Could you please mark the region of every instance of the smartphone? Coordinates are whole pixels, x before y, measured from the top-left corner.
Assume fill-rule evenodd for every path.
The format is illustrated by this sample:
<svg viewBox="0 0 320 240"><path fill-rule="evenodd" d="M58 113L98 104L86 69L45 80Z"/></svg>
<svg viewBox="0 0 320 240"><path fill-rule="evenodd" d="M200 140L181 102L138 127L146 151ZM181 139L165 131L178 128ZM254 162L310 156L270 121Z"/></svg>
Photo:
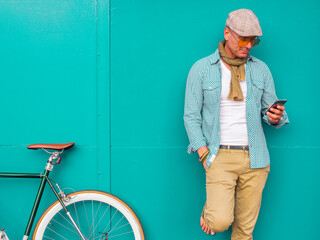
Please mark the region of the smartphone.
<svg viewBox="0 0 320 240"><path fill-rule="evenodd" d="M279 99L281 100L276 100L268 109L266 112L267 112L271 109L270 108L274 107L278 104L284 105L287 101L286 99Z"/></svg>

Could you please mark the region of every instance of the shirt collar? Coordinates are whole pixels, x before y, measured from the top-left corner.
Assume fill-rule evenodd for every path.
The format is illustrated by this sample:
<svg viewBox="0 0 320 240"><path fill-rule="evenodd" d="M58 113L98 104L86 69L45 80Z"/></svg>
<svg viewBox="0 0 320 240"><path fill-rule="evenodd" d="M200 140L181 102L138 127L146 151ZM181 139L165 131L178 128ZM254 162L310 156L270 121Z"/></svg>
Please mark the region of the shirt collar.
<svg viewBox="0 0 320 240"><path fill-rule="evenodd" d="M220 59L220 56L218 48L210 57L210 62L211 66L212 64L216 64ZM251 56L253 55L248 54L248 58L247 63L250 59L250 61L256 61L255 57Z"/></svg>

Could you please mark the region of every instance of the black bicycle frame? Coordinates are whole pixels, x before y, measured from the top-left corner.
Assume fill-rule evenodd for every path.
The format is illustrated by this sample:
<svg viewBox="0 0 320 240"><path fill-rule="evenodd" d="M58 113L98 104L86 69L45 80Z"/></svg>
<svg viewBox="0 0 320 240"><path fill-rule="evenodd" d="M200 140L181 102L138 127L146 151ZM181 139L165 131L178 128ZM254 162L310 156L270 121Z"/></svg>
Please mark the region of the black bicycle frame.
<svg viewBox="0 0 320 240"><path fill-rule="evenodd" d="M61 199L58 193L54 187L52 183L48 177L50 171L49 170L45 170L43 174L20 173L1 173L0 171L0 177L3 178L39 178L42 180L41 181L36 197L26 228L24 235L28 237L29 237L34 221L43 193L46 183L48 183L58 200L66 212L67 212L66 206L65 205Z"/></svg>

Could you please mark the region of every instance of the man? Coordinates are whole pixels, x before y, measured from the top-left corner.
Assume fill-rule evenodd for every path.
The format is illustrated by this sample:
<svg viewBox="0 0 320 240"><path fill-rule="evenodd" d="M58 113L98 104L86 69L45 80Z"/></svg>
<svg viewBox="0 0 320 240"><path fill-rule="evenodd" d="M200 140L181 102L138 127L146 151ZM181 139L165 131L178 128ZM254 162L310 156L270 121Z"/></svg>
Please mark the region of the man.
<svg viewBox="0 0 320 240"><path fill-rule="evenodd" d="M259 43L262 32L259 21L252 11L247 9L242 9L229 13L224 31L224 41L220 42L218 48L215 53L196 62L191 69L187 81L184 118L186 128L190 142L188 149L189 153L197 152L206 172L206 191L207 200L200 218L200 223L203 231L208 234L225 231L232 223L232 240L246 240L253 239L252 234L260 210L262 192L270 169L270 161L261 119L268 124L278 128L289 122L284 106L279 104L267 111L268 107L277 100L272 76L269 69L265 63L249 54L250 50Z"/></svg>

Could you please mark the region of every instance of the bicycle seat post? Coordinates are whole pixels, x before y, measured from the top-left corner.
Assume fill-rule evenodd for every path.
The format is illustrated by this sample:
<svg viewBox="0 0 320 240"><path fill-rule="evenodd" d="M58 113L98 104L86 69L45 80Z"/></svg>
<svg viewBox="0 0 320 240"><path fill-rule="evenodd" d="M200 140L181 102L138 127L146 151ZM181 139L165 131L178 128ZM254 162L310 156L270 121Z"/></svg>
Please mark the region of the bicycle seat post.
<svg viewBox="0 0 320 240"><path fill-rule="evenodd" d="M45 149L42 149L46 152L51 155L48 160L45 169L49 171L52 171L53 167L53 165L61 164L60 163L61 159L60 154L64 153L63 152L63 150L60 152L56 151L52 152L50 152ZM56 159L57 159L57 161L53 161Z"/></svg>

